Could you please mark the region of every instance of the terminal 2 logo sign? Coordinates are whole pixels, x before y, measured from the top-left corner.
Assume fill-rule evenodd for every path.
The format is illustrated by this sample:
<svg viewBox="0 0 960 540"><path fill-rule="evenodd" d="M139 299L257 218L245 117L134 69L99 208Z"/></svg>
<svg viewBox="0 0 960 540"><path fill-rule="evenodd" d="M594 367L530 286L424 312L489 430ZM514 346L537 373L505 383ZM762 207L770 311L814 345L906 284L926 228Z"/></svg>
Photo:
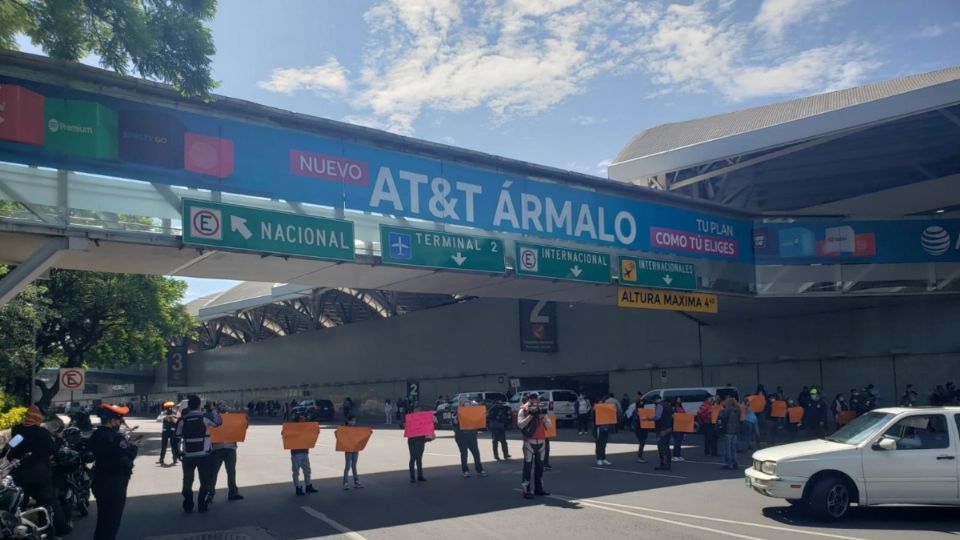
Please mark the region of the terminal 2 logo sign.
<svg viewBox="0 0 960 540"><path fill-rule="evenodd" d="M921 246L929 255L938 257L947 253L951 247L951 238L949 232L941 226L933 225L926 228L921 235ZM958 238L958 249L960 249L960 238Z"/></svg>

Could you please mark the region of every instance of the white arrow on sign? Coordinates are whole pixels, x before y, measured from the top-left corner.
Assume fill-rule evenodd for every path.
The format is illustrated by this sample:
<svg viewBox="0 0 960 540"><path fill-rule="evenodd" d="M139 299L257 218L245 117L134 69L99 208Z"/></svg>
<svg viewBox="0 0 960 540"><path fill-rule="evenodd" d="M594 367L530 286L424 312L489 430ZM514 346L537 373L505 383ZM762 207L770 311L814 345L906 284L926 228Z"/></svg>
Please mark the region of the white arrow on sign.
<svg viewBox="0 0 960 540"><path fill-rule="evenodd" d="M662 278L665 283L669 286L672 283L673 279L668 273L667 275L666 275Z"/></svg>
<svg viewBox="0 0 960 540"><path fill-rule="evenodd" d="M458 266L462 266L462 265L467 259L468 258L462 256L461 252L457 252L455 255L451 256L453 260Z"/></svg>
<svg viewBox="0 0 960 540"><path fill-rule="evenodd" d="M571 273L572 273L574 277L579 277L582 272L582 268L581 270L577 264L576 266L575 266L571 269Z"/></svg>
<svg viewBox="0 0 960 540"><path fill-rule="evenodd" d="M249 240L252 236L252 232L247 228L246 223L246 219L235 216L231 216L231 230L237 232L241 234L245 240Z"/></svg>

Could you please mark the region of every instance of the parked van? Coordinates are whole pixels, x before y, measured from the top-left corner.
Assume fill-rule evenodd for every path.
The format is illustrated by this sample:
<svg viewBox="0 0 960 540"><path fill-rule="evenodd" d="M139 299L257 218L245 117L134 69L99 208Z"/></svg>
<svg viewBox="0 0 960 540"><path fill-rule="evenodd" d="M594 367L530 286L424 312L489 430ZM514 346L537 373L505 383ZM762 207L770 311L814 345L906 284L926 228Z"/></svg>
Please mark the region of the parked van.
<svg viewBox="0 0 960 540"><path fill-rule="evenodd" d="M526 390L518 392L509 400L509 404L513 413L514 422L515 424L517 413L522 403L522 397L527 394L531 393L535 393L539 394L541 403L547 403L547 407L550 412L555 415L558 421L572 421L576 419L575 408L575 403L577 400L577 393L571 390L561 389L551 389L549 390Z"/></svg>
<svg viewBox="0 0 960 540"><path fill-rule="evenodd" d="M642 396L642 402L646 405L652 404L655 396L660 396L665 402L672 403L678 397L682 398L681 399L684 410L688 413L696 413L705 399L714 396L718 396L723 399L730 395L739 400L739 392L737 388L733 387L690 387L688 388L671 388L655 389L651 390ZM695 425L698 432L699 430L699 425Z"/></svg>

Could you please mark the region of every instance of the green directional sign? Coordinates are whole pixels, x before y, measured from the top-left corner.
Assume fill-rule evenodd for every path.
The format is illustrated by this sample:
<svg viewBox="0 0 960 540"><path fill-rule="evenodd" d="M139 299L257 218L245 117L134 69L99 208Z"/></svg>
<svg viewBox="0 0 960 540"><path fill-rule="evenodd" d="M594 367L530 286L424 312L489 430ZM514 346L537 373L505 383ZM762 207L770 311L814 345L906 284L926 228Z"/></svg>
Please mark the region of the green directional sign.
<svg viewBox="0 0 960 540"><path fill-rule="evenodd" d="M354 261L354 226L351 222L214 202L183 199L183 244L281 255L347 261Z"/></svg>
<svg viewBox="0 0 960 540"><path fill-rule="evenodd" d="M632 286L692 290L698 289L697 282L696 269L694 264L647 258L642 258L627 256L620 256L620 285Z"/></svg>
<svg viewBox="0 0 960 540"><path fill-rule="evenodd" d="M442 269L499 273L505 272L504 247L502 240L420 229L395 227L380 225L382 261L384 264L436 268Z"/></svg>
<svg viewBox="0 0 960 540"><path fill-rule="evenodd" d="M516 246L516 271L517 275L606 284L611 282L610 254L562 247L522 243L518 242Z"/></svg>

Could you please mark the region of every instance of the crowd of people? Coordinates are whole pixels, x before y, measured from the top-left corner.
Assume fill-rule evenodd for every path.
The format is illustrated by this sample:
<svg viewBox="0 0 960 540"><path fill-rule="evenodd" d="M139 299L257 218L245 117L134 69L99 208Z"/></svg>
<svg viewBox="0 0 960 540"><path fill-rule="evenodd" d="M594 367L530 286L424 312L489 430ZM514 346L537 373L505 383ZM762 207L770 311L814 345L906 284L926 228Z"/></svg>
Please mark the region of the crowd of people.
<svg viewBox="0 0 960 540"><path fill-rule="evenodd" d="M696 410L686 410L680 397L667 402L658 394L646 403L640 391L632 401L624 394L620 400L608 392L596 400L580 392L574 406L578 434L594 437L594 458L598 467L613 465L605 453L611 434L621 430L632 432L638 444L637 463L646 464L646 444L652 440L658 451L654 470L667 471L683 460L685 433L673 430L675 414L693 414L703 439L703 456L723 458L723 468L735 471L739 466L738 455L766 444L821 437L857 417L883 405L879 390L872 384L835 395L830 404L825 402L823 389L805 385L796 396L788 396L781 386L769 393L761 383L751 394L740 397L734 392L707 397ZM237 443L211 443L211 429L219 426L228 407L223 402L202 404L198 396L190 395L183 411L177 412L172 401L161 405L162 436L158 463L167 467L166 456L170 449L172 465L181 464L183 512L207 512L214 499L220 469L227 469L227 501L242 500L236 483ZM87 441L96 465L92 491L98 502L95 540L116 538L126 499L126 489L141 440L124 428L129 407L103 404L98 411L102 423ZM12 433L24 437L23 445L3 448L2 457L22 460L14 479L30 498L50 511L55 532L62 536L71 532L70 512L59 507L50 460L62 443L62 425L57 429L45 424L42 413L35 405ZM524 395L515 417L523 442L522 493L525 498L548 495L543 485L543 472L549 469L551 418L538 393ZM495 461L512 460L506 434L513 424L515 412L501 399L487 407L486 421ZM487 476L482 462L477 429L462 429L454 407L453 435L460 452L462 476ZM294 491L298 496L317 492L312 483L308 449L290 450ZM307 422L305 410L291 415L295 405L270 401L247 404L248 415L283 415L285 420ZM424 482L423 455L430 436L408 437L410 483ZM932 390L927 401L934 407L960 404L960 389L951 381ZM364 487L356 471L360 452L344 452L343 489ZM388 399L384 407L384 421L388 425L419 408L400 398L395 404ZM908 384L896 405L911 407L920 404L916 386ZM340 407L345 426L357 425L357 411L350 397ZM597 423L594 414L601 403L616 411L616 422ZM469 400L455 405L478 405ZM194 483L200 487L194 496Z"/></svg>

